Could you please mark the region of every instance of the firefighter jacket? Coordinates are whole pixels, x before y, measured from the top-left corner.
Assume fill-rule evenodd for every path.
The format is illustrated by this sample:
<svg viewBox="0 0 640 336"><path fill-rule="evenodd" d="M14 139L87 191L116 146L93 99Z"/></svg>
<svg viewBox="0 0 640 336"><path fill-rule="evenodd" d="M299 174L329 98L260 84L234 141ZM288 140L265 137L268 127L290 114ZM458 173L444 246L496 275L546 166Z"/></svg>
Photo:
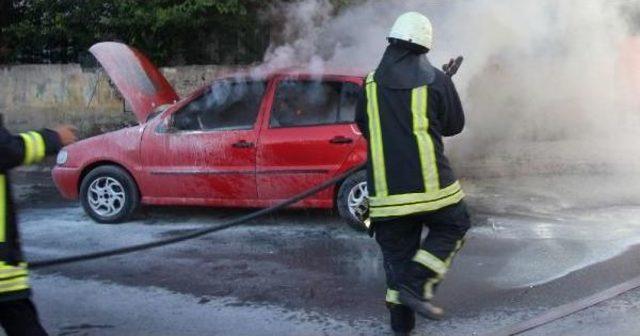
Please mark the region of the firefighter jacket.
<svg viewBox="0 0 640 336"><path fill-rule="evenodd" d="M23 133L15 136L10 133L0 124L0 302L25 298L29 296L29 290L27 266L23 258L20 246L20 241L9 182L8 171L13 168L22 165L27 165L39 162L48 154L53 154L61 148L60 141L57 134L50 130L35 131Z"/></svg>
<svg viewBox="0 0 640 336"><path fill-rule="evenodd" d="M430 83L406 89L392 88L378 84L374 72L365 79L365 89L357 106L356 121L361 131L368 142L368 184L370 200L370 218L375 219L387 219L435 211L463 200L464 194L444 153L443 136L452 136L461 132L464 126L464 114L461 102L451 78L438 69L432 68L434 76Z"/></svg>

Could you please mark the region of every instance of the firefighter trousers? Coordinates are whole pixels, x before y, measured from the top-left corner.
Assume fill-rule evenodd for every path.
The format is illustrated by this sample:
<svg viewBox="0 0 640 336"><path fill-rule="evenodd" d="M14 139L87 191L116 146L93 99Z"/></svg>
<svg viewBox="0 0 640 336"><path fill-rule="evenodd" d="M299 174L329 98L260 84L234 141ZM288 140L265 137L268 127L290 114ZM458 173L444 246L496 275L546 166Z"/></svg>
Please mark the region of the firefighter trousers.
<svg viewBox="0 0 640 336"><path fill-rule="evenodd" d="M374 227L375 237L382 250L384 268L387 281L387 291L386 302L390 310L392 329L397 332L409 332L414 326L414 312L398 302L398 291L401 286L408 289L428 300L432 298L438 285L442 280L450 265L453 258L462 246L464 237L470 226L470 221L465 202L461 202L430 213L409 216L387 220L374 221ZM424 227L429 228L426 238L422 241L422 232Z"/></svg>
<svg viewBox="0 0 640 336"><path fill-rule="evenodd" d="M47 336L46 332L40 323L36 309L34 305L30 299L22 299L3 302L0 302L0 325L5 331L8 336Z"/></svg>

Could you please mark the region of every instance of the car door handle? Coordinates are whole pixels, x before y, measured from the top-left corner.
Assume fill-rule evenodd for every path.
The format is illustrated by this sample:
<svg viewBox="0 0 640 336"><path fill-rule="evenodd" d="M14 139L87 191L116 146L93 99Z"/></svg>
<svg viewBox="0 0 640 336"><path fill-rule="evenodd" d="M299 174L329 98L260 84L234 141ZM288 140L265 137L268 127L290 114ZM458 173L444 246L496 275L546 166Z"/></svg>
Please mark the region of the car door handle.
<svg viewBox="0 0 640 336"><path fill-rule="evenodd" d="M332 144L348 144L353 142L353 139L347 137L341 136L337 136L328 141Z"/></svg>
<svg viewBox="0 0 640 336"><path fill-rule="evenodd" d="M245 140L241 140L231 145L235 148L252 148L254 147L254 143L253 142L249 142Z"/></svg>

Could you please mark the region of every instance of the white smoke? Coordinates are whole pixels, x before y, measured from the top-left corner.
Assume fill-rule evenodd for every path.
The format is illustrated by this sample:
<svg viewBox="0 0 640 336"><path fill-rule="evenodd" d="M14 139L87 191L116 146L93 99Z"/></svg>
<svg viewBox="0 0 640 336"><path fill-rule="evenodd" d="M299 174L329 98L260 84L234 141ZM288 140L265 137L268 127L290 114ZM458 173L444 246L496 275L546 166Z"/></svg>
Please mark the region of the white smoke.
<svg viewBox="0 0 640 336"><path fill-rule="evenodd" d="M290 4L277 3L270 8L268 15L278 31L272 44L267 51L264 60L264 65L269 69L276 69L289 67L302 64L309 65L316 65L324 63L317 49L321 31L331 18L333 7L328 1L303 1Z"/></svg>
<svg viewBox="0 0 640 336"><path fill-rule="evenodd" d="M640 0L619 1L601 0L486 0L430 1L424 0L354 1L354 5L337 11L328 0L303 0L274 5L268 15L269 19L280 23L276 29L277 37L265 56L265 67L271 69L295 65L308 67L313 71L321 71L327 68L359 68L364 74L376 67L386 46L386 36L396 17L405 11L418 11L428 16L434 24L435 38L433 51L429 54L433 64L442 64L450 57L465 55L465 62L455 80L467 112L467 128L463 134L449 142L449 155L463 175L492 176L586 172L636 171L640 168L639 151L634 144L640 141L638 108L626 98L638 96L621 78L632 71L631 64L621 63L621 53L630 38L623 10L640 8Z"/></svg>

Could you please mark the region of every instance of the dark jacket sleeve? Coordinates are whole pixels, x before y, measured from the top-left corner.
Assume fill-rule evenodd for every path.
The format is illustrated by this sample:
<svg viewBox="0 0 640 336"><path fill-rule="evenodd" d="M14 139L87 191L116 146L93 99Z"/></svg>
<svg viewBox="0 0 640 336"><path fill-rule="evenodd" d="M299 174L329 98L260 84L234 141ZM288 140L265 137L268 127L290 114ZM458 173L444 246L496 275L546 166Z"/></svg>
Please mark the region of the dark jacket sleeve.
<svg viewBox="0 0 640 336"><path fill-rule="evenodd" d="M56 132L46 129L38 131L26 132L19 135L13 135L6 129L0 126L0 171L8 170L17 166L31 164L39 162L47 155L55 154L60 150L61 144L58 136Z"/></svg>
<svg viewBox="0 0 640 336"><path fill-rule="evenodd" d="M368 141L369 138L368 123L367 110L366 112L367 100L365 87L365 83L363 83L362 88L356 107L356 123L358 127L363 135Z"/></svg>
<svg viewBox="0 0 640 336"><path fill-rule="evenodd" d="M454 84L449 76L444 76L444 92L442 102L443 106L441 118L442 132L442 136L453 136L459 134L463 130L465 123L465 117L463 107L457 91Z"/></svg>

